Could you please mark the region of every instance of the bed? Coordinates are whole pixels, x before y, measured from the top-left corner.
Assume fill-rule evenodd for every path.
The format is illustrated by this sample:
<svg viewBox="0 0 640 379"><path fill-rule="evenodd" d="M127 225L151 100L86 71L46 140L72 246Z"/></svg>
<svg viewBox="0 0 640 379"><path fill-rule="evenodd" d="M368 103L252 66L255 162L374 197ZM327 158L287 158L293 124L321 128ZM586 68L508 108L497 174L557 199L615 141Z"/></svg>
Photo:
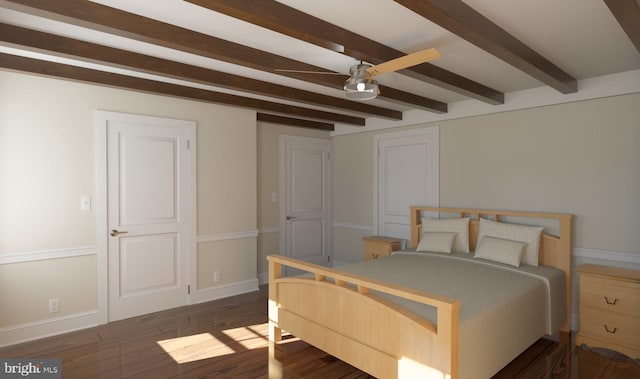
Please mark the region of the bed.
<svg viewBox="0 0 640 379"><path fill-rule="evenodd" d="M281 376L275 345L280 342L285 331L378 378L488 378L507 364L543 335L570 330L571 298L571 254L572 216L567 214L424 207L411 207L411 239L408 250L393 253L390 257L331 269L276 255L269 256L269 377ZM510 239L501 239L500 231L524 219L527 224L540 220L547 226L550 219L556 224L557 236L545 233L539 227L537 266L494 260L492 250L501 250L488 242L509 243ZM443 236L456 251L452 253L421 251L425 246L437 250L439 245L423 241L438 241ZM303 271L306 275L282 277L284 266ZM535 259L527 256L532 243L522 245L521 259ZM490 252L486 259L475 258L464 250L476 252L478 256ZM447 231L450 223L456 225L458 233ZM439 214L442 220L423 216ZM459 226L465 222L466 233Z"/></svg>

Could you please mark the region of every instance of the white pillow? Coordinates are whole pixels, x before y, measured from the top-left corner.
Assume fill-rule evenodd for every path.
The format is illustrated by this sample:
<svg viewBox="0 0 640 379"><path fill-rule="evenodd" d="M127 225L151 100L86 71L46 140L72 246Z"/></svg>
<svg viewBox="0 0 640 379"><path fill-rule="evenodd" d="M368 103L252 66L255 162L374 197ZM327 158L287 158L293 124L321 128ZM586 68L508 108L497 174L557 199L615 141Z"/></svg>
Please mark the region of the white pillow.
<svg viewBox="0 0 640 379"><path fill-rule="evenodd" d="M540 240L543 227L528 226L503 223L481 218L479 224L478 237L478 241L482 241L484 236L488 236L503 239L522 242L526 243L521 263L534 266L538 266Z"/></svg>
<svg viewBox="0 0 640 379"><path fill-rule="evenodd" d="M458 253L462 252L469 253L469 218L458 218L438 219L422 217L421 221L422 227L422 233L429 232L453 232L457 233L452 251Z"/></svg>
<svg viewBox="0 0 640 379"><path fill-rule="evenodd" d="M523 242L502 239L486 236L484 236L481 240L474 254L474 258L480 258L511 265L516 267L520 266L521 261L525 247L527 244Z"/></svg>
<svg viewBox="0 0 640 379"><path fill-rule="evenodd" d="M422 235L419 243L415 251L427 251L432 252L451 253L453 246L457 233L453 232L426 232L422 234Z"/></svg>

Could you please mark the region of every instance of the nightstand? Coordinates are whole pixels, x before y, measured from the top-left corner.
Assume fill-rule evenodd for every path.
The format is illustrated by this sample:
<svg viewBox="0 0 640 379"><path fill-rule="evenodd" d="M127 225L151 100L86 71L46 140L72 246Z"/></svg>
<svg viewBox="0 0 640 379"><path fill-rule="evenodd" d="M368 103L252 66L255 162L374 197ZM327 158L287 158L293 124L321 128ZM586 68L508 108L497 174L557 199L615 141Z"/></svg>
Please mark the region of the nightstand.
<svg viewBox="0 0 640 379"><path fill-rule="evenodd" d="M604 347L617 351L635 359L640 358L640 271L636 270L587 264L577 267L577 272L579 280L579 330L576 336L576 344L579 345L583 343L591 347Z"/></svg>
<svg viewBox="0 0 640 379"><path fill-rule="evenodd" d="M364 242L364 260L377 259L383 257L389 256L392 252L400 249L402 239L380 236L368 236L362 238Z"/></svg>

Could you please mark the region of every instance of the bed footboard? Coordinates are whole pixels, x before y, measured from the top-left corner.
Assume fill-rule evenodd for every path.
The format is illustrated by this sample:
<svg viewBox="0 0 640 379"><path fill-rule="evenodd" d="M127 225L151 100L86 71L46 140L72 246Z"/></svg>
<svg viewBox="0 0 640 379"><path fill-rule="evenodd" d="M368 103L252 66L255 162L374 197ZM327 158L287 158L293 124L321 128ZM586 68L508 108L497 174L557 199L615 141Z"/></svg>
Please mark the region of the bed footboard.
<svg viewBox="0 0 640 379"><path fill-rule="evenodd" d="M458 367L458 316L459 302L439 296L397 286L280 256L272 255L267 258L269 262L269 340L273 344L281 340L281 331L284 330L330 354L374 376L381 378L456 378ZM437 309L437 326L393 303L374 295L371 291L385 293L430 305ZM284 265L311 273L311 277L284 278L281 273ZM280 377L279 364L274 364L275 350L272 345L270 349L270 377Z"/></svg>

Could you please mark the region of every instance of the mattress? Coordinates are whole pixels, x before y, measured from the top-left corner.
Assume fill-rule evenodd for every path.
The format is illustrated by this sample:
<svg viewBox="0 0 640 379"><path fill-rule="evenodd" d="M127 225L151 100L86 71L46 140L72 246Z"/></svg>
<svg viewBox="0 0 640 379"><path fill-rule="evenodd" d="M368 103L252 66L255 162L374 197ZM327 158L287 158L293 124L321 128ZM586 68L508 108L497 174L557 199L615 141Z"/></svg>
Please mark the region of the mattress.
<svg viewBox="0 0 640 379"><path fill-rule="evenodd" d="M459 346L460 378L488 378L497 372L542 336L555 333L566 320L564 273L560 269L544 266L522 266L518 268L474 258L469 254L448 254L408 251L394 252L390 257L338 267L339 270L455 299L460 300L459 323ZM432 322L437 324L435 308L429 306L387 295L381 295Z"/></svg>

